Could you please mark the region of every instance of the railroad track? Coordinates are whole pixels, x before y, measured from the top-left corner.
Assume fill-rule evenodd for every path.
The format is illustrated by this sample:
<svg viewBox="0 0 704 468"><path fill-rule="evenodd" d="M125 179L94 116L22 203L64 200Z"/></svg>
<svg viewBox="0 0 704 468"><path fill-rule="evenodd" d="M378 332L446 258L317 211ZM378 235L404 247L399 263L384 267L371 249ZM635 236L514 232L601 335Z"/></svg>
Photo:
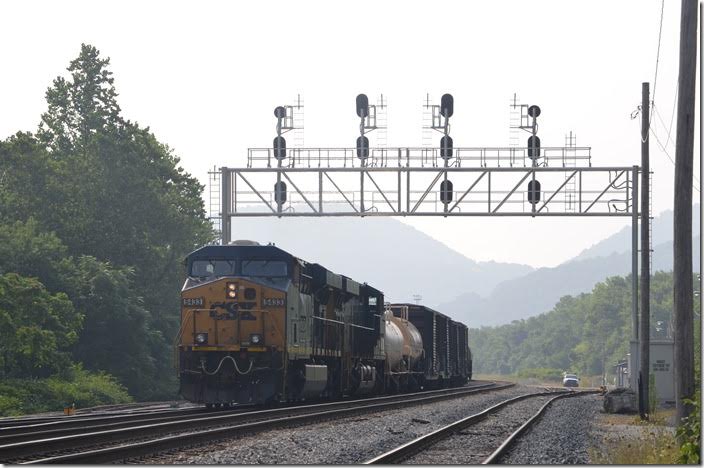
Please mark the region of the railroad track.
<svg viewBox="0 0 704 468"><path fill-rule="evenodd" d="M512 383L486 383L478 385L410 394L396 395L320 404L251 411L233 414L223 412L165 421L153 421L143 424L138 420L124 426L97 431L90 429L67 435L31 436L27 440L4 443L0 438L0 463L105 463L148 455L171 449L214 441L233 436L286 426L307 424L319 421L407 406L427 403L512 387Z"/></svg>
<svg viewBox="0 0 704 468"><path fill-rule="evenodd" d="M543 413L554 401L563 398L595 393L597 391L583 391L561 390L547 392L531 393L508 399L484 410L429 433L365 462L365 464L381 464L414 463L429 464L428 460L435 464L496 464L506 452L521 435L539 420ZM482 435L483 439L477 448L466 441L455 441L472 453L468 459L458 460L456 451L448 441L453 438L467 436L473 433L463 431L474 426L476 430L481 431L481 425L491 416L506 410L530 399L543 399L545 403L516 429L511 431L515 425L504 431L485 431ZM452 453L453 459L444 460L443 455ZM489 452L485 451L487 446L492 447ZM425 453L432 451L432 455Z"/></svg>

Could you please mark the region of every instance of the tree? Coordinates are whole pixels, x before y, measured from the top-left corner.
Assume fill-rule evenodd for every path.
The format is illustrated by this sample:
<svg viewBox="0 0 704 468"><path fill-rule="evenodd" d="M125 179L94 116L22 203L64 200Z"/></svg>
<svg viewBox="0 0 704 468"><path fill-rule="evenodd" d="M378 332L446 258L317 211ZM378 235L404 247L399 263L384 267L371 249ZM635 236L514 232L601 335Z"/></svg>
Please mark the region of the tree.
<svg viewBox="0 0 704 468"><path fill-rule="evenodd" d="M14 273L8 273L0 276L0 357L3 375L7 377L21 376L46 377L71 366L70 348L77 340L83 316L76 311L71 302L64 293L50 294L38 280L24 277Z"/></svg>
<svg viewBox="0 0 704 468"><path fill-rule="evenodd" d="M98 50L93 46L82 44L79 57L71 62L67 70L72 73L70 82L60 76L55 79L52 87L47 90L46 97L49 108L43 115L38 134L42 142L57 156L73 154L87 147L93 134L101 132L120 123L120 108L116 101L117 95L112 74L107 68L111 60L100 58Z"/></svg>

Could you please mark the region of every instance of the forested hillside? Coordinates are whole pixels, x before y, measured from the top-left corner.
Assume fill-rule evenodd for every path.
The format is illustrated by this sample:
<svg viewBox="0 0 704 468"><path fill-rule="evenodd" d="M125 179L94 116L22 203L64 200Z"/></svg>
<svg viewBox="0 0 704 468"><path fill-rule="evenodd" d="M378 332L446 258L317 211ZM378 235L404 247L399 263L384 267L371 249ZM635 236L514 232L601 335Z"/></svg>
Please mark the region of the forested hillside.
<svg viewBox="0 0 704 468"><path fill-rule="evenodd" d="M470 344L472 348L475 370L480 373L511 374L541 369L556 375L563 371L574 371L584 375L594 375L613 374L613 366L626 355L631 334L631 278L615 276L599 283L589 292L574 297L565 295L549 312L523 320L517 320L504 326L470 329ZM656 272L651 280L651 335L652 339L665 338L671 329L672 305L672 273ZM700 311L700 296L695 296L694 311ZM699 317L694 329L699 330ZM694 334L700 340L699 331ZM695 280L695 290L699 289Z"/></svg>
<svg viewBox="0 0 704 468"><path fill-rule="evenodd" d="M46 92L47 109L34 132L19 132L0 143L0 415L59 408L64 404L84 405L138 399L174 398L177 388L171 361L171 340L178 328L179 290L183 273L180 261L190 251L214 237L201 200L202 185L178 166L179 159L147 129L122 117L109 64L93 46L82 45L79 57L70 63L68 77L58 76Z"/></svg>

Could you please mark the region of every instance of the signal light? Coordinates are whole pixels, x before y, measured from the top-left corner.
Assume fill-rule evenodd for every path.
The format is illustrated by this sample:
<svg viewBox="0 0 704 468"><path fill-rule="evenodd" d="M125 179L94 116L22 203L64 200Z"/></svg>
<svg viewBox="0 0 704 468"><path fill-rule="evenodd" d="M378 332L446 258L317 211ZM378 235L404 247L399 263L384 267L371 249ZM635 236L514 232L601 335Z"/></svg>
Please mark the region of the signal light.
<svg viewBox="0 0 704 468"><path fill-rule="evenodd" d="M275 200L278 205L281 205L285 203L287 199L287 186L285 182L281 181L275 183L274 187L275 195Z"/></svg>
<svg viewBox="0 0 704 468"><path fill-rule="evenodd" d="M285 118L286 114L286 110L284 107L280 106L279 106L275 108L274 113L275 117L276 117L279 119Z"/></svg>
<svg viewBox="0 0 704 468"><path fill-rule="evenodd" d="M528 201L533 204L537 204L540 200L541 192L540 194L541 187L541 183L537 180L533 181L531 180L528 184Z"/></svg>
<svg viewBox="0 0 704 468"><path fill-rule="evenodd" d="M452 116L454 111L454 97L450 94L444 94L441 98L440 113L443 117L448 118Z"/></svg>
<svg viewBox="0 0 704 468"><path fill-rule="evenodd" d="M442 203L447 204L451 202L453 198L453 186L452 182L448 179L443 181L440 186L440 197Z"/></svg>
<svg viewBox="0 0 704 468"><path fill-rule="evenodd" d="M357 138L356 149L358 158L362 159L366 159L369 155L369 139L365 136L361 136Z"/></svg>
<svg viewBox="0 0 704 468"><path fill-rule="evenodd" d="M281 136L274 137L273 143L274 157L278 160L283 160L286 156L286 142L285 138Z"/></svg>
<svg viewBox="0 0 704 468"><path fill-rule="evenodd" d="M528 158L535 159L540 157L540 139L537 135L533 135L528 138Z"/></svg>
<svg viewBox="0 0 704 468"><path fill-rule="evenodd" d="M441 138L440 145L440 154L443 159L448 159L452 158L453 154L453 138L448 135L446 135Z"/></svg>
<svg viewBox="0 0 704 468"><path fill-rule="evenodd" d="M356 98L356 111L357 115L361 118L365 118L368 116L369 108L368 97L364 94L359 94Z"/></svg>

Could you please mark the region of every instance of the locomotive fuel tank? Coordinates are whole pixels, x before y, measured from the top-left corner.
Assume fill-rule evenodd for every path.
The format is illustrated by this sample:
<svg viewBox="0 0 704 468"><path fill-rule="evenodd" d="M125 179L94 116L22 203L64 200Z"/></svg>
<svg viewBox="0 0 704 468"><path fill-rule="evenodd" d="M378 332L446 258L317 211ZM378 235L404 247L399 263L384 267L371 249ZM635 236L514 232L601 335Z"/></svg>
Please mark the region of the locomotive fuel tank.
<svg viewBox="0 0 704 468"><path fill-rule="evenodd" d="M423 349L423 345L421 335L415 326L411 323L399 317L395 317L391 311L387 311L384 316L385 320L385 331L384 342L388 368L394 372L411 370L417 361L422 357Z"/></svg>

